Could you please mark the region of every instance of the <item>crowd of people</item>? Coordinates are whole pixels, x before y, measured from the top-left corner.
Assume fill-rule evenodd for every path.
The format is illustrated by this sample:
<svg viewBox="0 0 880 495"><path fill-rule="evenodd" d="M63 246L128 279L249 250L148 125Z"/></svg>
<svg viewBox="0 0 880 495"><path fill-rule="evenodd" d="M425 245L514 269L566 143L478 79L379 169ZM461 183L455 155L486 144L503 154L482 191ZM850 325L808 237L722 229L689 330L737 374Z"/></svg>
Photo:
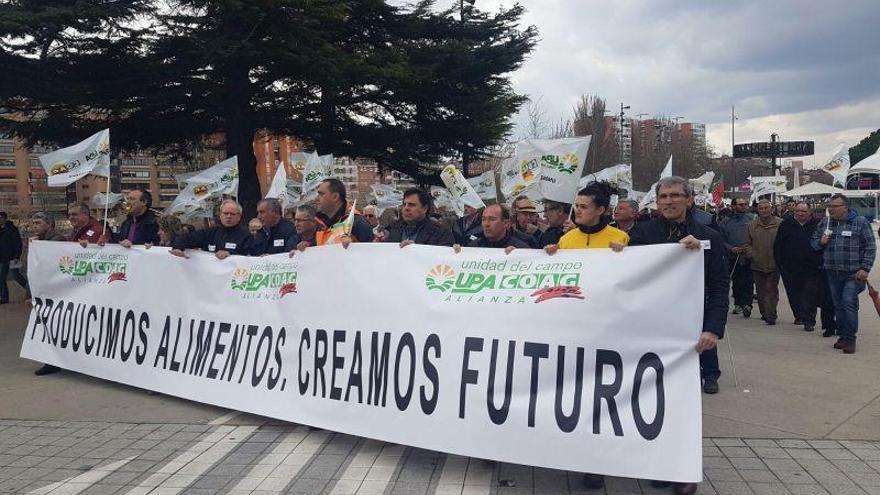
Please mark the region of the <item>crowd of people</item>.
<svg viewBox="0 0 880 495"><path fill-rule="evenodd" d="M815 329L819 309L824 337L839 336L833 347L847 354L855 353L858 328L858 296L864 289L877 251L869 222L849 208L847 197L834 194L827 205L829 216L816 218L810 203L790 201L781 212L768 200L758 201L754 215L746 199L735 198L731 208L711 214L694 206L694 192L690 183L679 177L662 178L655 187L657 210L652 214L639 214L637 202L622 199L612 208L612 189L605 183L593 183L580 190L573 205L545 200L542 218L534 202L526 196L516 197L511 206L495 203L479 209L467 206L461 218L440 215L433 207L430 194L421 187L405 190L401 207L380 212L374 205L352 213L343 182L332 178L321 182L314 205L301 205L286 212L277 198L259 201L256 218L243 225L241 205L231 198L220 202L215 223L199 230L172 217L155 214L150 193L138 188L127 193L128 214L117 230L109 230L93 217L87 204L79 203L69 207L70 235L57 233L52 216L39 212L32 215L29 230L32 239L74 241L83 245L113 243L127 248L136 245L169 247L172 255L187 258L193 249L212 253L221 260L233 255L258 256L287 253L291 256L315 246L340 243L344 248L355 242L389 242L404 248L413 244L448 246L459 252L462 246L504 249L507 254L516 249L542 249L550 256L562 249L608 248L619 252L630 246L679 242L687 249L705 249L704 311L701 335L694 347L700 354L702 392L716 394L721 373L716 346L725 333L732 287L733 313L749 319L756 298L761 319L768 325L777 325L780 277L796 323L809 333ZM27 281L21 270L22 237L5 213L0 212L0 303L8 303L7 275L27 289ZM602 475L585 475L587 488L600 488L605 484ZM674 484L674 493L685 494L696 492L696 483ZM42 375L57 372L58 368L46 364L35 373ZM669 486L667 482L653 481L655 487Z"/></svg>

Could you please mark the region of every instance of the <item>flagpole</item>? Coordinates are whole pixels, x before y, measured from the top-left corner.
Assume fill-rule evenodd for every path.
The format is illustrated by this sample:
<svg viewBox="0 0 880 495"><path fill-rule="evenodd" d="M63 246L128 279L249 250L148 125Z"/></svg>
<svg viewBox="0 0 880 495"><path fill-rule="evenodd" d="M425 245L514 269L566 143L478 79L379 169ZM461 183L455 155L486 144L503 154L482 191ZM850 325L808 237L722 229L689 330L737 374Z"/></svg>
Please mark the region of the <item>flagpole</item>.
<svg viewBox="0 0 880 495"><path fill-rule="evenodd" d="M108 173L107 180L107 185L105 199L105 203L103 225L103 230L102 235L105 235L107 230L107 223L109 208L109 197L111 185L111 178Z"/></svg>

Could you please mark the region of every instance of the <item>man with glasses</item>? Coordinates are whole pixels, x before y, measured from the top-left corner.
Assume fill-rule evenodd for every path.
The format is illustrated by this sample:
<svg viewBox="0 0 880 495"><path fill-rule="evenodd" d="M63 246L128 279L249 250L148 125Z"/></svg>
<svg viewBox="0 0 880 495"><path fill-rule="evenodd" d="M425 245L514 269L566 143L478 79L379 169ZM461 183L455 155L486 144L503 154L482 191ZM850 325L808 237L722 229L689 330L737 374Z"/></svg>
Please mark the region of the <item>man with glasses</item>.
<svg viewBox="0 0 880 495"><path fill-rule="evenodd" d="M195 231L191 234L184 236L178 236L172 243L170 254L185 258L189 257L185 253L185 249L198 249L215 254L218 259L222 260L231 255L252 255L254 238L246 228L241 224L242 208L235 200L227 199L222 202L219 209L220 219L219 225L206 229Z"/></svg>
<svg viewBox="0 0 880 495"><path fill-rule="evenodd" d="M294 224L300 240L296 247L298 251L303 251L308 247L317 246L322 240L318 234L319 226L320 225L316 217L317 211L312 205L302 205L297 207L294 213ZM294 251L291 251L290 255L294 256Z"/></svg>
<svg viewBox="0 0 880 495"><path fill-rule="evenodd" d="M549 200L545 200L544 205L545 208L544 213L545 219L547 220L548 226L544 232L540 234L539 247L543 248L549 245L558 244L560 239L565 233L565 222L569 217L572 205L564 203Z"/></svg>
<svg viewBox="0 0 880 495"><path fill-rule="evenodd" d="M848 199L840 194L835 194L830 199L828 219L819 223L811 238L811 246L817 251L822 251L824 268L827 276L835 308L839 339L833 346L847 354L853 354L856 349L856 337L858 330L858 313L859 307L858 296L865 288L869 272L873 266L876 250L875 240L868 221L854 210L850 210Z"/></svg>
<svg viewBox="0 0 880 495"><path fill-rule="evenodd" d="M689 249L700 249L703 241L709 241L709 245L703 250L704 270L704 306L701 333L695 346L699 356L704 393L713 394L719 392L718 381L720 374L717 351L717 341L723 337L727 321L729 275L725 249L722 249L723 239L718 232L696 221L687 211L693 206L694 196L692 185L685 179L675 176L660 179L655 187L659 217L646 222L637 223L630 233L630 245L647 245L669 243L678 243ZM698 483L674 483L673 490L678 495L692 495L697 491ZM655 487L665 487L673 483L656 480L650 483Z"/></svg>
<svg viewBox="0 0 880 495"><path fill-rule="evenodd" d="M753 296L753 277L750 260L745 253L748 225L754 220L754 216L749 211L748 201L743 198L735 198L733 202L733 214L722 224L720 228L728 254L730 266L728 271L731 275L734 304L733 314L741 314L746 318L751 317Z"/></svg>

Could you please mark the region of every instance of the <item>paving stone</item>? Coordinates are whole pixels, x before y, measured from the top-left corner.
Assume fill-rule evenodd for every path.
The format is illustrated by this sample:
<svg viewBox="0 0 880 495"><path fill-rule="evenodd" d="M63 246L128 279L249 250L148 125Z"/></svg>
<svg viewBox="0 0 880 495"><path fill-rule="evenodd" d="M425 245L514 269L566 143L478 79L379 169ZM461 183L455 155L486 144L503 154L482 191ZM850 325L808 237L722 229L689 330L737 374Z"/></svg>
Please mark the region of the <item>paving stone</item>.
<svg viewBox="0 0 880 495"><path fill-rule="evenodd" d="M752 495L753 493L747 483L743 481L720 481L711 483L718 495Z"/></svg>
<svg viewBox="0 0 880 495"><path fill-rule="evenodd" d="M728 457L757 457L753 451L747 447L721 446L720 448L723 454Z"/></svg>

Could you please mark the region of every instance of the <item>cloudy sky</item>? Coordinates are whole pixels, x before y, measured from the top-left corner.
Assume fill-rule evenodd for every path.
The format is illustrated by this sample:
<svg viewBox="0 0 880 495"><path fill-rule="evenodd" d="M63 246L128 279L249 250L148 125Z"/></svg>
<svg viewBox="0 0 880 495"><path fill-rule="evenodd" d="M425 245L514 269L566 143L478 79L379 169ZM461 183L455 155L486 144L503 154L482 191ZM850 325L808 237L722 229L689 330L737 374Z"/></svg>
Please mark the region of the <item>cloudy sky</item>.
<svg viewBox="0 0 880 495"><path fill-rule="evenodd" d="M655 1L651 0L518 0L527 10L523 23L538 27L541 41L522 69L512 75L516 90L540 99L550 122L569 115L580 94L591 93L605 97L610 108L631 105L630 115L641 113L670 116L707 124L708 141L721 153L730 153L730 105L737 107L736 143L769 140L770 132L777 132L783 140L816 140L816 162L826 159L841 140L853 145L880 126L880 0L845 0L838 2L811 0L742 0L727 2L684 0ZM512 5L514 0L477 0L478 8L490 10ZM521 125L527 120L521 114L516 121Z"/></svg>

